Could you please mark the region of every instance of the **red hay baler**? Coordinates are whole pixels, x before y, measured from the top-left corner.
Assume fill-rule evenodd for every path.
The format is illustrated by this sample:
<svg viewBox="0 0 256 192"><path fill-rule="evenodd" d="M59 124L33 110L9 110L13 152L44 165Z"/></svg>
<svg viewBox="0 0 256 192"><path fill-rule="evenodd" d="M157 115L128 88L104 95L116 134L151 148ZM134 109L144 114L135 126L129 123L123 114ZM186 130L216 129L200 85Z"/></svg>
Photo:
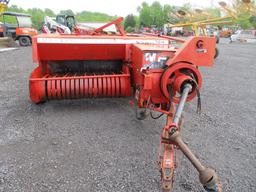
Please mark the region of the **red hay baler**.
<svg viewBox="0 0 256 192"><path fill-rule="evenodd" d="M162 185L164 191L171 191L172 187L175 167L177 166L175 152L180 149L198 171L200 180L206 191L220 192L221 190L215 171L201 164L201 163L183 141L180 135L180 131L182 123L182 113L186 102L198 97L198 106L200 109L200 91L202 84L202 77L198 67L211 67L214 61L215 47L215 38L207 37L194 37L186 40L164 36L156 36L147 34L133 35L126 35L120 25L121 18L109 24L116 24L121 34L111 35L106 35L102 31L107 25L83 35L79 34L68 35L54 34L44 34L36 36L33 40L33 61L39 65L32 73L29 80L30 90L30 98L35 103L41 103L49 100L56 99L104 98L127 97L133 96L135 98L136 116L139 120L144 120L150 113L152 118L157 119L164 115L167 115L167 122L162 131L158 161L160 169ZM153 110L162 114L158 116L153 116Z"/></svg>

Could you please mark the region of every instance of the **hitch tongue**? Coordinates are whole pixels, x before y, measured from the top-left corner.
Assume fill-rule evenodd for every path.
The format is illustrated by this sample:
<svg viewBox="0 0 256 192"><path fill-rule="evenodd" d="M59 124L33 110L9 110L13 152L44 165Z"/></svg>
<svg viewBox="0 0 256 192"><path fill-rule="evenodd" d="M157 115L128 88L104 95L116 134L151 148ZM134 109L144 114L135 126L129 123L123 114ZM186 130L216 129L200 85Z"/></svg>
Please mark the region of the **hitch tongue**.
<svg viewBox="0 0 256 192"><path fill-rule="evenodd" d="M180 133L177 129L177 127L171 127L169 131L169 139L177 145L183 153L197 170L199 173L199 178L204 188L207 192L221 192L222 190L220 185L219 184L218 177L214 170L207 167L203 166L199 160L181 138ZM173 122L173 125L178 125L179 121L180 118L184 108L188 95L192 88L193 87L189 84L185 84L181 95L180 101L176 110Z"/></svg>

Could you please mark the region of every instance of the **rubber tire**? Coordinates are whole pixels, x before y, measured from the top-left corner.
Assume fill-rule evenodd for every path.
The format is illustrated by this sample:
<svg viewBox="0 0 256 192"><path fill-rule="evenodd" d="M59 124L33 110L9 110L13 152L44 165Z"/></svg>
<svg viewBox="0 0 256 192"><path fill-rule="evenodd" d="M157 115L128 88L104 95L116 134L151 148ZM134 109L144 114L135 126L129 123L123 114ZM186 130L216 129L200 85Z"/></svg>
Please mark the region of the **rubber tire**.
<svg viewBox="0 0 256 192"><path fill-rule="evenodd" d="M219 52L218 48L215 48L215 52L214 59L215 59L219 56Z"/></svg>
<svg viewBox="0 0 256 192"><path fill-rule="evenodd" d="M19 37L19 42L20 46L29 46L31 43L30 38L25 36L21 36L23 37Z"/></svg>

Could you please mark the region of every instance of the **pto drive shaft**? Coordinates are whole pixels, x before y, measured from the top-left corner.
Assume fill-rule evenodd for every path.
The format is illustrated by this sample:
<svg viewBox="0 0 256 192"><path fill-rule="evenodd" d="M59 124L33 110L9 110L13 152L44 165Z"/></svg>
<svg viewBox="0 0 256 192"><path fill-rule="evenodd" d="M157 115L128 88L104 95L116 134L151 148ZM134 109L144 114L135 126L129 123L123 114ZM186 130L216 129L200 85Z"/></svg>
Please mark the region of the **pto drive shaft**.
<svg viewBox="0 0 256 192"><path fill-rule="evenodd" d="M176 126L175 128L174 126L170 128L169 135L169 139L176 144L197 170L199 173L199 177L200 181L203 185L205 190L209 192L221 192L221 188L218 184L218 179L217 175L214 170L203 166L199 160L184 142L181 137L179 132ZM173 122L173 125L178 125L180 118L182 113L189 93L192 89L192 85L188 83L183 86L183 90L181 96L180 101L176 110Z"/></svg>

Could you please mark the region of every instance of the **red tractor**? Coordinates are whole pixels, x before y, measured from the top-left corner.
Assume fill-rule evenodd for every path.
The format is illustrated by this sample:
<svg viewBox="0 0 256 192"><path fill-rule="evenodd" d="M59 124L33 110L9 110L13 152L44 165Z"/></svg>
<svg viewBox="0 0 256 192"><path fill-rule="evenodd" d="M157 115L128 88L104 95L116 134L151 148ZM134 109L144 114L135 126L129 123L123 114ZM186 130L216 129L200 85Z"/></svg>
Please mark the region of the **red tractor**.
<svg viewBox="0 0 256 192"><path fill-rule="evenodd" d="M211 37L193 37L187 40L165 36L143 35L129 35L125 34L123 29L119 23L123 20L120 18L112 22L95 30L84 32L84 35L72 34L45 34L39 35L33 38L33 60L38 66L32 73L29 79L30 91L30 98L35 103L40 103L55 99L107 98L128 97L134 96L136 111L136 117L141 120L151 115L155 120L164 114L167 118L166 124L162 130L158 163L160 168L162 185L164 191L171 191L174 178L174 171L177 165L176 156L176 151L181 150L189 160L199 173L200 181L207 192L220 192L221 190L215 171L203 165L183 141L180 135L182 124L182 114L185 104L193 99L198 98L198 106L200 109L200 92L202 85L202 76L199 70L200 67L213 67L216 39ZM102 30L112 24L115 24L119 30L119 34L111 35L104 34ZM153 110L162 114L157 117L153 116Z"/></svg>

